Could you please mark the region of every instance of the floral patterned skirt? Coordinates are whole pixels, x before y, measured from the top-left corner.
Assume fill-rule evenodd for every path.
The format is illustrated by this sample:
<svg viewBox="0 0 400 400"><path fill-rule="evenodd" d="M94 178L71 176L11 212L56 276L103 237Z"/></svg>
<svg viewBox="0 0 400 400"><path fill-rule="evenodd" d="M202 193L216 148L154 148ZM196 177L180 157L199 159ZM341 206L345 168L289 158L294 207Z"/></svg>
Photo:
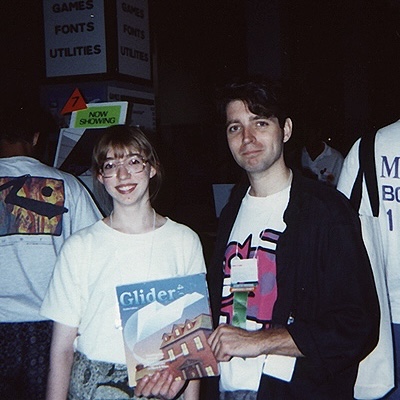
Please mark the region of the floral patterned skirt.
<svg viewBox="0 0 400 400"><path fill-rule="evenodd" d="M74 355L74 360L72 370L68 396L68 400L117 400L124 399L145 400L148 398L142 397L139 398L134 396L134 388L129 386L128 381L128 377L126 365L90 360L83 354L77 351ZM176 400L184 400L183 395Z"/></svg>

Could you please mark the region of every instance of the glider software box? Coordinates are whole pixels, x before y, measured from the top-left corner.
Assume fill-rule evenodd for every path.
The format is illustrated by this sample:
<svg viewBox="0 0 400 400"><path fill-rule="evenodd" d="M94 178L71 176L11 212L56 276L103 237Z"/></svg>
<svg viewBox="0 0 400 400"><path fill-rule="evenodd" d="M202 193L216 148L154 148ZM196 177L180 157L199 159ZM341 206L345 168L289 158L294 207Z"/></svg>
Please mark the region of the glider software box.
<svg viewBox="0 0 400 400"><path fill-rule="evenodd" d="M218 365L206 339L212 333L212 322L205 274L193 275L119 286L116 288L124 341L130 386L134 386L143 376L167 369L173 374L176 380L196 379L218 375Z"/></svg>

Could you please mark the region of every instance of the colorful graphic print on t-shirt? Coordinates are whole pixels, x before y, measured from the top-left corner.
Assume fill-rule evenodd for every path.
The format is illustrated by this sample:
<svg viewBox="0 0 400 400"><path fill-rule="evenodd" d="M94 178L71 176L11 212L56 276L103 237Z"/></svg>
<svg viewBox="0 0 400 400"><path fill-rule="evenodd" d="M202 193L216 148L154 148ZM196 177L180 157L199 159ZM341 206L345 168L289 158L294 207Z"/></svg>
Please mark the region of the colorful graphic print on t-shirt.
<svg viewBox="0 0 400 400"><path fill-rule="evenodd" d="M261 324L263 328L268 328L272 318L272 312L277 296L276 273L276 244L279 238L280 232L265 229L260 235L260 239L256 238L257 246L252 245L252 240L253 236L251 233L243 243L239 243L232 241L228 244L225 254L224 279L223 298L221 310L221 316L226 318L226 323L231 324L233 312L233 293L230 292L230 277L231 261L237 256L242 259L247 259L257 257L258 271L258 284L254 292L249 292L247 307L247 319L255 322Z"/></svg>
<svg viewBox="0 0 400 400"><path fill-rule="evenodd" d="M57 236L61 235L62 227L62 215L69 211L64 207L65 197L64 184L62 180L52 178L34 177L28 175L17 177L0 177L0 236L16 234L48 234Z"/></svg>

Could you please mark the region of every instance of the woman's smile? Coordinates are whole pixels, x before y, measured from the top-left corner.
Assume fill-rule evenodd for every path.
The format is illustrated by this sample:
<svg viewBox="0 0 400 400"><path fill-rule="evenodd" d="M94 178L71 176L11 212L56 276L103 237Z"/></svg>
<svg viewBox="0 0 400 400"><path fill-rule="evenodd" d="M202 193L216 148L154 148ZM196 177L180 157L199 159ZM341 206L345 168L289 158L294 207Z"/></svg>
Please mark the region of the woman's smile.
<svg viewBox="0 0 400 400"><path fill-rule="evenodd" d="M115 188L119 193L124 194L128 194L133 192L137 185L138 184L120 184L122 185L117 185Z"/></svg>

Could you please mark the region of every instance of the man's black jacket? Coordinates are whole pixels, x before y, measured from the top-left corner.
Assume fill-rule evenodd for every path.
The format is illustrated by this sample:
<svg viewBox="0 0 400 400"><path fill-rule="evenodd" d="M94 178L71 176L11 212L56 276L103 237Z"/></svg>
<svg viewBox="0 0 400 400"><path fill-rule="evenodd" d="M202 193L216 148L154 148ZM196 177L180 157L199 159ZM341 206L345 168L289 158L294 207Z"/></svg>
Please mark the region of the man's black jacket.
<svg viewBox="0 0 400 400"><path fill-rule="evenodd" d="M258 394L258 399L353 399L353 388L359 363L377 344L379 332L379 305L369 260L362 239L359 218L346 198L334 189L295 173L290 193L290 200L283 217L287 227L279 239L276 250L278 295L273 312L273 325L286 327L304 357L298 358L292 380L288 383L263 375ZM221 302L224 254L229 235L249 183L245 182L234 189L230 200L221 215L214 254L208 270L210 297L215 327L218 320ZM217 386L211 377L202 381L206 399L218 399ZM287 325L289 315L294 315L294 323Z"/></svg>

